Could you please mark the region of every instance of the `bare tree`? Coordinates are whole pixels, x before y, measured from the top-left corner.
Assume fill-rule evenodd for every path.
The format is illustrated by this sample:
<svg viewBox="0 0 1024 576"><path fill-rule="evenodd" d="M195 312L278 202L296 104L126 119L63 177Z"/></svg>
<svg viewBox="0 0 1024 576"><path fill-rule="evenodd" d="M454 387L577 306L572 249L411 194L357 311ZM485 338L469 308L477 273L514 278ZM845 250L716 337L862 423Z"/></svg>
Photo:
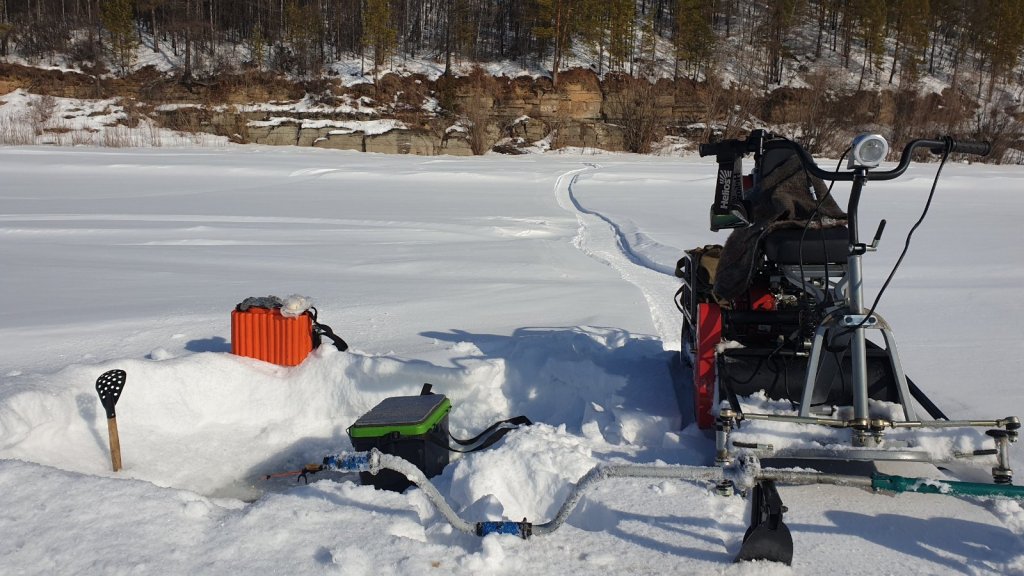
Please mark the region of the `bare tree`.
<svg viewBox="0 0 1024 576"><path fill-rule="evenodd" d="M837 107L837 99L833 92L831 73L824 71L815 71L804 78L810 86L799 91L797 98L797 122L800 128L802 143L810 153L834 152L843 138L843 126L847 119Z"/></svg>
<svg viewBox="0 0 1024 576"><path fill-rule="evenodd" d="M468 92L462 99L461 106L461 117L468 131L468 138L470 147L474 155L481 155L485 153L495 144L497 139L491 116L494 102L494 82L485 71L480 68L475 68L471 74Z"/></svg>
<svg viewBox="0 0 1024 576"><path fill-rule="evenodd" d="M619 90L609 95L607 105L609 118L622 127L624 148L628 151L638 153L650 153L653 144L663 138L667 116L657 103L655 86L646 80L627 77L623 77L623 84Z"/></svg>

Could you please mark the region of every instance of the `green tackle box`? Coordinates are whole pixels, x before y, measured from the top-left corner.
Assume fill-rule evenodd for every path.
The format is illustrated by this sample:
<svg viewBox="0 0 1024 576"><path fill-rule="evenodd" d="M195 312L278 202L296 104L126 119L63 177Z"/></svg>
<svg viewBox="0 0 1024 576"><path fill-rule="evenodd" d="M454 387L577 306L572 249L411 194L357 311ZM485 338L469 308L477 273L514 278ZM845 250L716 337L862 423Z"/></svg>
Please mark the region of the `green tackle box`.
<svg viewBox="0 0 1024 576"><path fill-rule="evenodd" d="M442 394L423 394L425 395L387 398L357 420L347 431L355 451L367 451L374 447L384 453L396 455L416 465L428 478L440 474L449 462L449 414L452 403ZM375 475L365 472L360 473L361 483L378 488L402 492L412 484L404 475L390 470L383 470Z"/></svg>

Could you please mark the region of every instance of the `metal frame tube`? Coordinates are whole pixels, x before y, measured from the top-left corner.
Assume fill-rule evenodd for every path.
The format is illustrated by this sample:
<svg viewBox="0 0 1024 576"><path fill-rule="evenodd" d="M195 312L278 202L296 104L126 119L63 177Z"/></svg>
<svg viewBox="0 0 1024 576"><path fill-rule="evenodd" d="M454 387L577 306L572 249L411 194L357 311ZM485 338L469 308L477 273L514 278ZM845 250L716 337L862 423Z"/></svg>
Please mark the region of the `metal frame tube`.
<svg viewBox="0 0 1024 576"><path fill-rule="evenodd" d="M608 478L671 479L717 483L731 481L738 487L745 490L764 480L793 485L827 484L877 490L930 492L1024 499L1024 487L941 481L918 478L906 478L876 474L870 477L820 473L809 471L778 469L762 469L757 458L752 456L743 457L735 464L724 467L711 467L684 465L666 466L642 465L597 465L579 480L554 517L547 522L537 524L509 521L468 522L457 514L419 468L403 458L372 449L368 452L345 453L325 458L323 468L354 472L369 472L374 475L384 468L401 473L422 490L427 498L450 524L461 532L482 536L494 533L523 536L551 534L565 522L587 491Z"/></svg>
<svg viewBox="0 0 1024 576"><path fill-rule="evenodd" d="M851 342L851 362L852 366L851 383L853 397L854 418L859 419L869 419L867 381L867 358L866 336L862 328L854 327ZM851 254L848 259L849 276L850 280L848 292L848 307L850 315L862 315L863 286L861 256L857 254Z"/></svg>

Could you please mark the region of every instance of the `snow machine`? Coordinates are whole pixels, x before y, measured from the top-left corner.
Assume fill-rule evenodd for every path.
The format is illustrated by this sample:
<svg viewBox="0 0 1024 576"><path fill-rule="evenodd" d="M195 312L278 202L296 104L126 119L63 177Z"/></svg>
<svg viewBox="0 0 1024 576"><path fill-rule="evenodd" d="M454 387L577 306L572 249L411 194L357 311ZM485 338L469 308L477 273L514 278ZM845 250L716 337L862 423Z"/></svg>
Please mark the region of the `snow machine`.
<svg viewBox="0 0 1024 576"><path fill-rule="evenodd" d="M798 468L851 477L871 477L875 490L895 471L926 468L930 477L942 477L958 461L992 460L991 480L963 487L981 494L1020 497L1023 489L1013 486L1008 446L1018 438L1020 422L1017 417L952 422L903 371L891 326L874 310L889 280L870 307L865 301L861 260L878 246L886 223L883 219L869 244L861 241L857 211L865 183L896 179L907 170L914 152L921 148L940 155L943 165L951 153L988 155L989 143L961 142L948 137L907 143L894 169L879 169L890 148L878 134L859 135L852 144L846 169L824 170L797 142L757 129L747 137L700 145L700 156L715 156L718 164L715 197L711 210L711 230L732 229L724 245L709 245L685 252L675 270L682 282L675 299L682 316L681 359L693 375L676 383L681 405L690 403L698 427L715 432L716 464L725 467L752 455L762 469L753 492L751 522L739 559L766 559L790 562L793 542L782 520L783 506L767 468ZM915 437L952 428L971 437L971 449L938 454ZM845 211L833 200L830 184L852 182ZM753 155L752 173L743 175L742 159Z"/></svg>
<svg viewBox="0 0 1024 576"><path fill-rule="evenodd" d="M903 151L895 169L876 170L888 152L888 143L879 135L860 135L852 144L847 170L824 171L798 143L758 129L745 138L700 145L700 156L715 155L719 166L715 201L711 210L711 229L733 228L724 246L710 245L688 251L677 263L676 274L683 281L675 299L683 316L681 358L692 370L692 401L695 421L701 429L733 429L742 420L769 419L799 424L811 424L851 431L850 444L872 460L884 454L874 448L886 448L886 429L970 427L993 428L988 434L1000 447L1016 439L1020 421L1015 417L978 421L951 422L903 371L891 326L864 301L862 257L877 248L886 223L882 220L870 244L862 243L858 228L858 207L865 182L896 179L906 171L914 151L920 148L943 154L943 163L950 153L986 155L988 143L958 142L950 138L912 141ZM744 412L739 399L761 393L770 400L784 400L796 414L757 414ZM844 212L836 203L824 181L852 181L848 207ZM1000 461L992 474L995 483L1012 483L1012 471L999 448ZM873 401L898 405L901 418L878 412ZM741 175L741 158L753 154L754 167L750 175ZM881 344L867 338L868 331L881 334ZM918 406L929 418L921 419Z"/></svg>

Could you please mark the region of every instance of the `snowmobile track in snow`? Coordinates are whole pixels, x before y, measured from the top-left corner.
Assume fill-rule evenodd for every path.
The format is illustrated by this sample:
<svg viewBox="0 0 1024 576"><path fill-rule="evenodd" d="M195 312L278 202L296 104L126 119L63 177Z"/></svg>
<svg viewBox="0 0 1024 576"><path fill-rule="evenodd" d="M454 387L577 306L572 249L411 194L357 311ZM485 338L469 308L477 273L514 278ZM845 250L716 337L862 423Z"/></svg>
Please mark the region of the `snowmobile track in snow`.
<svg viewBox="0 0 1024 576"><path fill-rule="evenodd" d="M631 245L621 227L613 218L583 206L574 189L580 176L600 170L602 166L588 162L585 167L564 173L557 178L554 187L555 197L562 208L576 215L579 226L573 245L587 255L615 269L623 279L639 288L649 307L653 326L666 349L679 349L678 313L672 297L679 284L670 271L663 270L664 266L659 265Z"/></svg>

